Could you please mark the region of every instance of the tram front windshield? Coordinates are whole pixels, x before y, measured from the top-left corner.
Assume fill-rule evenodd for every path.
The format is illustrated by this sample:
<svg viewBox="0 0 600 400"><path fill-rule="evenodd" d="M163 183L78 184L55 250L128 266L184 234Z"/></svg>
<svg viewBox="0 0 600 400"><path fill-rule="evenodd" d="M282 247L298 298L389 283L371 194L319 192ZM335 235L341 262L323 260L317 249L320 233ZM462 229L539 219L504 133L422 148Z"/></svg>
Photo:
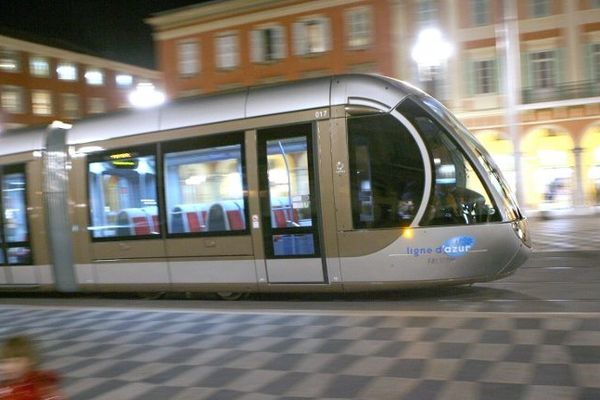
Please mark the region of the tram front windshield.
<svg viewBox="0 0 600 400"><path fill-rule="evenodd" d="M453 132L432 113L428 112L424 105L411 98L407 98L397 107L397 111L404 115L415 127L424 141L428 152L432 170L433 183L425 214L419 224L425 226L477 224L502 221L502 217L484 181L474 166L473 161L468 156L457 140Z"/></svg>
<svg viewBox="0 0 600 400"><path fill-rule="evenodd" d="M478 160L485 169L490 181L494 187L502 196L505 210L509 219L512 220L522 219L523 216L517 204L516 199L505 178L491 156L487 151L468 129L443 105L438 101L431 97L423 97L421 99L424 104L432 109L437 117L452 128L456 132L475 155L477 156Z"/></svg>

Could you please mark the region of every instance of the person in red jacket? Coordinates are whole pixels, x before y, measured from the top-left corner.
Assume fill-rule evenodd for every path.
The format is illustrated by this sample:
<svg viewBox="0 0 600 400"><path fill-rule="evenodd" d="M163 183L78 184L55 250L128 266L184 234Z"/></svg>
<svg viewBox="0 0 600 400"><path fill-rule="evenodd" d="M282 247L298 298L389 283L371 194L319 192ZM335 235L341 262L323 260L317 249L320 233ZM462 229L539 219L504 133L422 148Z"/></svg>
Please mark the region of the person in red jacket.
<svg viewBox="0 0 600 400"><path fill-rule="evenodd" d="M60 393L58 387L58 376L52 372L39 369L39 360L38 353L33 342L26 336L21 335L7 338L0 351L0 378L2 381L0 384L0 400L66 400Z"/></svg>

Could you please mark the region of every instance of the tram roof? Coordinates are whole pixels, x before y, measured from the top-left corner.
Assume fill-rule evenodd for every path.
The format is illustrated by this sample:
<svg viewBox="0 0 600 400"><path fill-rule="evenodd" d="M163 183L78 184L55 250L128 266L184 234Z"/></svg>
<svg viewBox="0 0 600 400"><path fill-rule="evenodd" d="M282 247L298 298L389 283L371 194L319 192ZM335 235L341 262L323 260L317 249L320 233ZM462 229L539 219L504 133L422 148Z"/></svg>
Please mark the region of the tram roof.
<svg viewBox="0 0 600 400"><path fill-rule="evenodd" d="M143 110L126 110L82 119L75 122L68 134L68 144L74 145L151 132L229 121L346 104L365 105L388 111L396 106L405 96L419 90L404 82L380 75L360 74L347 74L298 81L274 85L252 87L235 92L193 97L174 101L159 107ZM15 153L43 148L46 127L10 131L0 134L0 155Z"/></svg>

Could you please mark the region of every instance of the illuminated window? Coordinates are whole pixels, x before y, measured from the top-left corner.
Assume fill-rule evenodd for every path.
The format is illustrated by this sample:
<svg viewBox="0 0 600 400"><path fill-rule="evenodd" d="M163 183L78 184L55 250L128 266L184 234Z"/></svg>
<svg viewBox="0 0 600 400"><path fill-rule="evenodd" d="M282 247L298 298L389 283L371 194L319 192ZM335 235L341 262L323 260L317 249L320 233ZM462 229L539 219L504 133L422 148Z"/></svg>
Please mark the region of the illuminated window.
<svg viewBox="0 0 600 400"><path fill-rule="evenodd" d="M490 24L490 18L489 11L490 13L489 4L489 0L471 0L472 20L472 24L475 26L482 26Z"/></svg>
<svg viewBox="0 0 600 400"><path fill-rule="evenodd" d="M322 17L316 17L307 19L294 23L294 30L295 52L296 55L307 55L321 53L325 52L331 49L331 45L330 22L328 18Z"/></svg>
<svg viewBox="0 0 600 400"><path fill-rule="evenodd" d="M99 86L104 84L104 74L102 70L95 68L90 68L86 70L85 77L87 84L94 86Z"/></svg>
<svg viewBox="0 0 600 400"><path fill-rule="evenodd" d="M20 60L19 53L12 51L6 50L2 50L0 53L0 71L7 72L15 73L20 72Z"/></svg>
<svg viewBox="0 0 600 400"><path fill-rule="evenodd" d="M372 29L372 20L371 9L366 7L360 7L348 11L346 15L346 24L348 32L348 46L351 48L363 48L369 46L371 43Z"/></svg>
<svg viewBox="0 0 600 400"><path fill-rule="evenodd" d="M50 67L48 59L43 57L30 57L29 64L30 72L33 76L42 77L50 77Z"/></svg>
<svg viewBox="0 0 600 400"><path fill-rule="evenodd" d="M72 119L76 119L80 117L80 103L79 96L75 94L67 93L62 93L61 96L62 110L62 114L65 118Z"/></svg>
<svg viewBox="0 0 600 400"><path fill-rule="evenodd" d="M160 227L157 200L156 177L156 159L154 145L144 147L115 150L108 153L96 153L88 156L88 192L90 208L90 223L89 230L94 239L114 240L124 237L158 237L160 233Z"/></svg>
<svg viewBox="0 0 600 400"><path fill-rule="evenodd" d="M105 113L107 110L106 100L103 98L93 97L88 99L88 114L98 114Z"/></svg>
<svg viewBox="0 0 600 400"><path fill-rule="evenodd" d="M252 56L252 61L257 63L277 60L285 58L286 54L285 32L284 27L276 25L255 29L251 32Z"/></svg>
<svg viewBox="0 0 600 400"><path fill-rule="evenodd" d="M216 56L217 68L222 69L231 69L237 67L239 62L238 37L236 33L229 33L218 36L216 39Z"/></svg>
<svg viewBox="0 0 600 400"><path fill-rule="evenodd" d="M0 103L3 110L8 113L12 113L16 114L24 112L23 89L19 87L15 86L2 86L0 89Z"/></svg>
<svg viewBox="0 0 600 400"><path fill-rule="evenodd" d="M115 78L115 81L118 87L123 88L127 88L132 86L133 84L133 79L132 75L126 74L117 74Z"/></svg>
<svg viewBox="0 0 600 400"><path fill-rule="evenodd" d="M183 77L188 77L196 75L200 72L200 55L199 42L194 40L187 40L178 42L177 49L178 74Z"/></svg>
<svg viewBox="0 0 600 400"><path fill-rule="evenodd" d="M52 115L53 111L52 102L52 96L51 92L47 91L39 90L35 90L31 92L32 106L32 110L33 114L38 115Z"/></svg>
<svg viewBox="0 0 600 400"><path fill-rule="evenodd" d="M210 143L190 140L165 144L164 173L168 233L173 234L194 234L245 231L247 225L246 220L242 155L243 153L242 140L239 135L218 138L218 145L214 146Z"/></svg>
<svg viewBox="0 0 600 400"><path fill-rule="evenodd" d="M59 62L57 69L58 79L63 80L70 81L74 81L78 80L78 75L77 77L78 72L77 67L74 63L66 62Z"/></svg>

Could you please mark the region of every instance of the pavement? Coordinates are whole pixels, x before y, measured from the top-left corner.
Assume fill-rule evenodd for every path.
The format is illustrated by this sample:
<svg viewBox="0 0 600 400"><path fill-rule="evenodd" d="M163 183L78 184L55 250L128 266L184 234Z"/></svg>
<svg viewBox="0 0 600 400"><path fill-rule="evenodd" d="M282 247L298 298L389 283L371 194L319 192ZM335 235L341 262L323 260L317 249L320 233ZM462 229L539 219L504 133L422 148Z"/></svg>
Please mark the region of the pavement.
<svg viewBox="0 0 600 400"><path fill-rule="evenodd" d="M44 366L57 371L63 377L62 388L70 400L220 400L328 399L399 400L531 400L600 399L600 240L598 232L600 217L530 220L535 249L532 259L508 279L467 287L333 297L307 295L285 298L269 296L242 302L166 300L141 302L122 298L48 298L0 297L0 337L23 332L35 338L45 357Z"/></svg>

